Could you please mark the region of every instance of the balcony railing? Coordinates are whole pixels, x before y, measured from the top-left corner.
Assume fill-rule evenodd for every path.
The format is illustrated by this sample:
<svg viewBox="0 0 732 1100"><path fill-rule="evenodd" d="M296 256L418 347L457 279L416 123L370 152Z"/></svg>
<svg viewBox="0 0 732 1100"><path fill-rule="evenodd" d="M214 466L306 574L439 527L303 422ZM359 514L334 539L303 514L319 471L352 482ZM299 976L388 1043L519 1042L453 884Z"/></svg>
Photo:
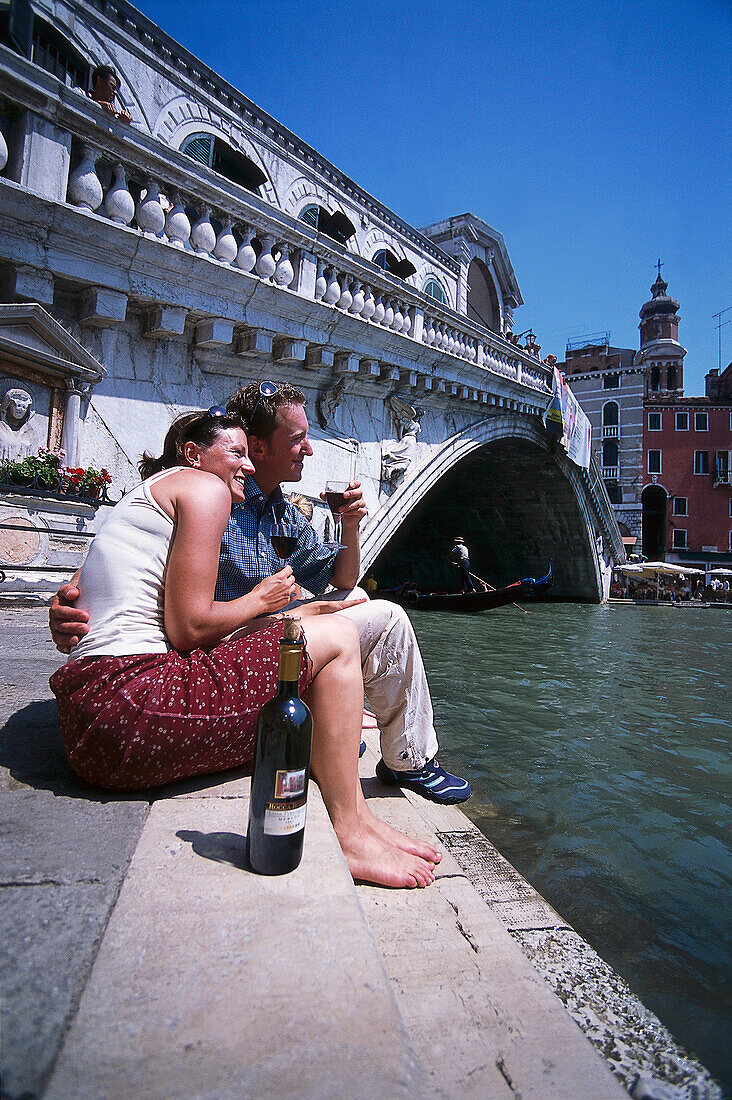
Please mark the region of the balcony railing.
<svg viewBox="0 0 732 1100"><path fill-rule="evenodd" d="M602 478L606 481L617 481L619 477L619 466L602 466Z"/></svg>
<svg viewBox="0 0 732 1100"><path fill-rule="evenodd" d="M615 438L619 437L619 425L603 425L602 430L602 434L603 438Z"/></svg>
<svg viewBox="0 0 732 1100"><path fill-rule="evenodd" d="M551 370L536 356L450 309L312 229L264 199L134 127L100 120L98 106L72 90L55 88L48 74L34 72L37 68L15 57L10 96L15 105L48 117L60 135L72 135L72 157L66 196L68 203L177 250L195 254L208 261L341 312L526 387L544 396L551 391ZM39 98L38 80L50 85Z"/></svg>
<svg viewBox="0 0 732 1100"><path fill-rule="evenodd" d="M732 475L728 467L724 467L715 469L713 487L716 488L720 486L724 487L732 485Z"/></svg>

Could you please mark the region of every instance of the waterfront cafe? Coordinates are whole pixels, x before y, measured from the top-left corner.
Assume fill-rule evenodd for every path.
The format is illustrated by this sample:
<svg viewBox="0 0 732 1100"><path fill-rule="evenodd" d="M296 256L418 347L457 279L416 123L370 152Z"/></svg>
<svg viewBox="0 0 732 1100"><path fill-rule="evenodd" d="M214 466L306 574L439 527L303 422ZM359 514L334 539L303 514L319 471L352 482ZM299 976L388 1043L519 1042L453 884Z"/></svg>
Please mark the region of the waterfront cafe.
<svg viewBox="0 0 732 1100"><path fill-rule="evenodd" d="M702 569L665 562L644 562L615 566L614 576L625 598L637 599L668 600L690 599L692 595L694 576L702 577L705 573Z"/></svg>

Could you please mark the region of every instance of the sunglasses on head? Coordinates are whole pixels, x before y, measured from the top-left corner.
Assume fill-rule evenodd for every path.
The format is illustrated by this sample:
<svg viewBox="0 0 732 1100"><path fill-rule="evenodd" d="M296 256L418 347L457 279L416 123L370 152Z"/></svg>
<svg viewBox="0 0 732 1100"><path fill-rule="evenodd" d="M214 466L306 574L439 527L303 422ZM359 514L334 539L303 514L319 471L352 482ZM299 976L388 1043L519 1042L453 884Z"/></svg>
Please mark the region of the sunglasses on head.
<svg viewBox="0 0 732 1100"><path fill-rule="evenodd" d="M279 392L280 386L272 381L262 381L259 386L259 394L252 410L249 416L249 424L252 424L259 405L264 397L270 397Z"/></svg>
<svg viewBox="0 0 732 1100"><path fill-rule="evenodd" d="M224 407L219 405L214 405L208 409L205 415L208 417L213 419L225 417L229 417L230 415Z"/></svg>

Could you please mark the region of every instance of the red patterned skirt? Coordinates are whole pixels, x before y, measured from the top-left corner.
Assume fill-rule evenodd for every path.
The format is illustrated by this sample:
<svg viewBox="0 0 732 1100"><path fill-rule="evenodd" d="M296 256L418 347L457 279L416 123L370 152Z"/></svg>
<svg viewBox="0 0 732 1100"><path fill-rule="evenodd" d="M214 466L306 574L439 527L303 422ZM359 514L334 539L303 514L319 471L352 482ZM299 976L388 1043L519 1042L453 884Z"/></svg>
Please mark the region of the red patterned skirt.
<svg viewBox="0 0 732 1100"><path fill-rule="evenodd" d="M208 652L198 649L185 656L177 652L117 657L107 656L80 658L61 667L49 680L56 698L64 750L76 775L96 786L117 790L142 790L187 778L241 766L253 759L258 711L274 695L278 681L280 624L276 623L238 640L223 642ZM311 663L306 653L300 676L300 694L305 694L312 678Z"/></svg>

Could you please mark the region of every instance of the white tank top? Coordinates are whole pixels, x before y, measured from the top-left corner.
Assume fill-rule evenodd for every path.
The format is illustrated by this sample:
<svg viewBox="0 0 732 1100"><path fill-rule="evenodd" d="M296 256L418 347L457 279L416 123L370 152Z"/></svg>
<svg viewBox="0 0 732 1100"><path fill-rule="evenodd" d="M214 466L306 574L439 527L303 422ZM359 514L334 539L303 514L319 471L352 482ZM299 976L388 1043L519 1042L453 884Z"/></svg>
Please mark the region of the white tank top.
<svg viewBox="0 0 732 1100"><path fill-rule="evenodd" d="M172 648L164 632L164 601L166 567L175 524L153 499L150 488L156 481L181 469L176 467L158 473L127 493L115 507L93 541L82 568L79 584L81 594L76 606L89 612L89 632L72 651L70 659L106 655L118 656L166 652Z"/></svg>

